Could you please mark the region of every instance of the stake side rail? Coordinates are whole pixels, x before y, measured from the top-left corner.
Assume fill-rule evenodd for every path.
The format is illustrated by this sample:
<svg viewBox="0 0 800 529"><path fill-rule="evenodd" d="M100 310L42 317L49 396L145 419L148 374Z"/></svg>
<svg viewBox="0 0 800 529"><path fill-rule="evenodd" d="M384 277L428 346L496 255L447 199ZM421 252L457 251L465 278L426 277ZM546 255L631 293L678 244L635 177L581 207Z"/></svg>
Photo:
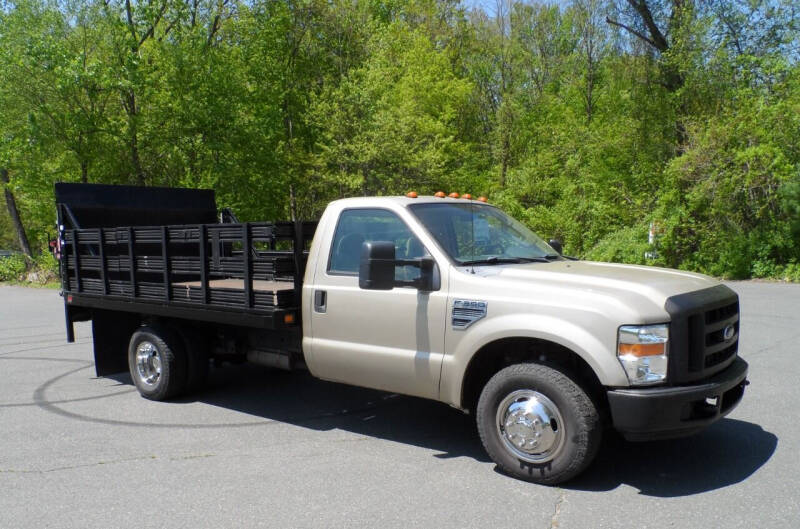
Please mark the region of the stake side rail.
<svg viewBox="0 0 800 529"><path fill-rule="evenodd" d="M316 229L316 222L242 223L117 227L62 230L61 273L65 300L71 305L195 319L266 328L298 325L301 311L298 304L302 275L308 255L307 249Z"/></svg>

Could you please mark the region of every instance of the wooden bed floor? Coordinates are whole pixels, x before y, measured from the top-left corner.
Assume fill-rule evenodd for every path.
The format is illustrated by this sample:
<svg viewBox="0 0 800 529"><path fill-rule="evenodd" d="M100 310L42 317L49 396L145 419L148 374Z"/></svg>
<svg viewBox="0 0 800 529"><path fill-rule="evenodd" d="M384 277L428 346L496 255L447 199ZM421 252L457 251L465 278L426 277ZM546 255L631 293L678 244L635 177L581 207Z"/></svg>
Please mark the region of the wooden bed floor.
<svg viewBox="0 0 800 529"><path fill-rule="evenodd" d="M294 289L294 282L284 281L253 280L253 290L258 291L277 293L279 291L290 291ZM229 279L217 279L209 280L208 284L209 288L220 289L225 289L244 290L244 279L227 278ZM201 281L191 281L185 282L174 283L173 286L197 287L201 287Z"/></svg>

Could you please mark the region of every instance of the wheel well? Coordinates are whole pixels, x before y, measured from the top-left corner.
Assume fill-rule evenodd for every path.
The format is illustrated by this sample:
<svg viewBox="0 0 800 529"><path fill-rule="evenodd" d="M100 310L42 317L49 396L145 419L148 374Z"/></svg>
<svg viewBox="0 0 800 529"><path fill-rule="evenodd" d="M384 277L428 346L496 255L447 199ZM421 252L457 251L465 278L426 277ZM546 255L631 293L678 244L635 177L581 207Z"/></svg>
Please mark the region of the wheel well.
<svg viewBox="0 0 800 529"><path fill-rule="evenodd" d="M563 372L581 386L601 409L606 407L606 398L603 387L594 371L585 360L573 351L559 344L545 340L532 338L505 338L485 345L473 356L466 370L462 387L461 402L462 407L470 412L475 410L481 391L491 377L505 367L520 363L536 363L555 368Z"/></svg>

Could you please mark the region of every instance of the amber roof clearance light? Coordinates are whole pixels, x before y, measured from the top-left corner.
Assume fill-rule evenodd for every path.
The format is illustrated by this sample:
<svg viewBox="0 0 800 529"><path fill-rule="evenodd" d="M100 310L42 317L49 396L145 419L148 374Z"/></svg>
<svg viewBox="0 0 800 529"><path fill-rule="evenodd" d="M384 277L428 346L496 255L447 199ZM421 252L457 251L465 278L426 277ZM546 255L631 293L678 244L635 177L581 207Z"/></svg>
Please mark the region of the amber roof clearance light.
<svg viewBox="0 0 800 529"><path fill-rule="evenodd" d="M488 202L488 199L484 196L479 196L477 200L481 202L486 203Z"/></svg>
<svg viewBox="0 0 800 529"><path fill-rule="evenodd" d="M446 196L444 192L443 191L439 191L435 193L434 196L438 198L445 198Z"/></svg>
<svg viewBox="0 0 800 529"><path fill-rule="evenodd" d="M418 196L417 192L413 191L411 191L406 194L406 196L409 198L417 198Z"/></svg>
<svg viewBox="0 0 800 529"><path fill-rule="evenodd" d="M460 197L459 193L453 192L448 195L448 197L456 199Z"/></svg>

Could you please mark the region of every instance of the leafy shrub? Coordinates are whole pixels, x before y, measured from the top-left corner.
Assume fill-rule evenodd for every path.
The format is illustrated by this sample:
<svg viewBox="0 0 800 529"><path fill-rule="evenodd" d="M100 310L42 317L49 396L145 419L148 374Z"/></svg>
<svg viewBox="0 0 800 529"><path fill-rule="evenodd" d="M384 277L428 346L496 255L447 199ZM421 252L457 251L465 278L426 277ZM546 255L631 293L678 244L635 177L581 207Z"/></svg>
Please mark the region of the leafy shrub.
<svg viewBox="0 0 800 529"><path fill-rule="evenodd" d="M800 263L794 263L794 262L786 265L783 271L783 275L782 279L787 281L800 282Z"/></svg>
<svg viewBox="0 0 800 529"><path fill-rule="evenodd" d="M59 264L58 262L49 251L45 251L34 258L34 268L39 282L45 283L58 277L59 268Z"/></svg>
<svg viewBox="0 0 800 529"><path fill-rule="evenodd" d="M601 239L595 246L588 250L585 257L590 260L636 264L646 264L645 253L653 249L647 241L647 228L643 226L634 226L616 231Z"/></svg>
<svg viewBox="0 0 800 529"><path fill-rule="evenodd" d="M27 269L27 263L25 257L21 255L13 255L9 257L0 258L0 281L11 281L22 280Z"/></svg>

